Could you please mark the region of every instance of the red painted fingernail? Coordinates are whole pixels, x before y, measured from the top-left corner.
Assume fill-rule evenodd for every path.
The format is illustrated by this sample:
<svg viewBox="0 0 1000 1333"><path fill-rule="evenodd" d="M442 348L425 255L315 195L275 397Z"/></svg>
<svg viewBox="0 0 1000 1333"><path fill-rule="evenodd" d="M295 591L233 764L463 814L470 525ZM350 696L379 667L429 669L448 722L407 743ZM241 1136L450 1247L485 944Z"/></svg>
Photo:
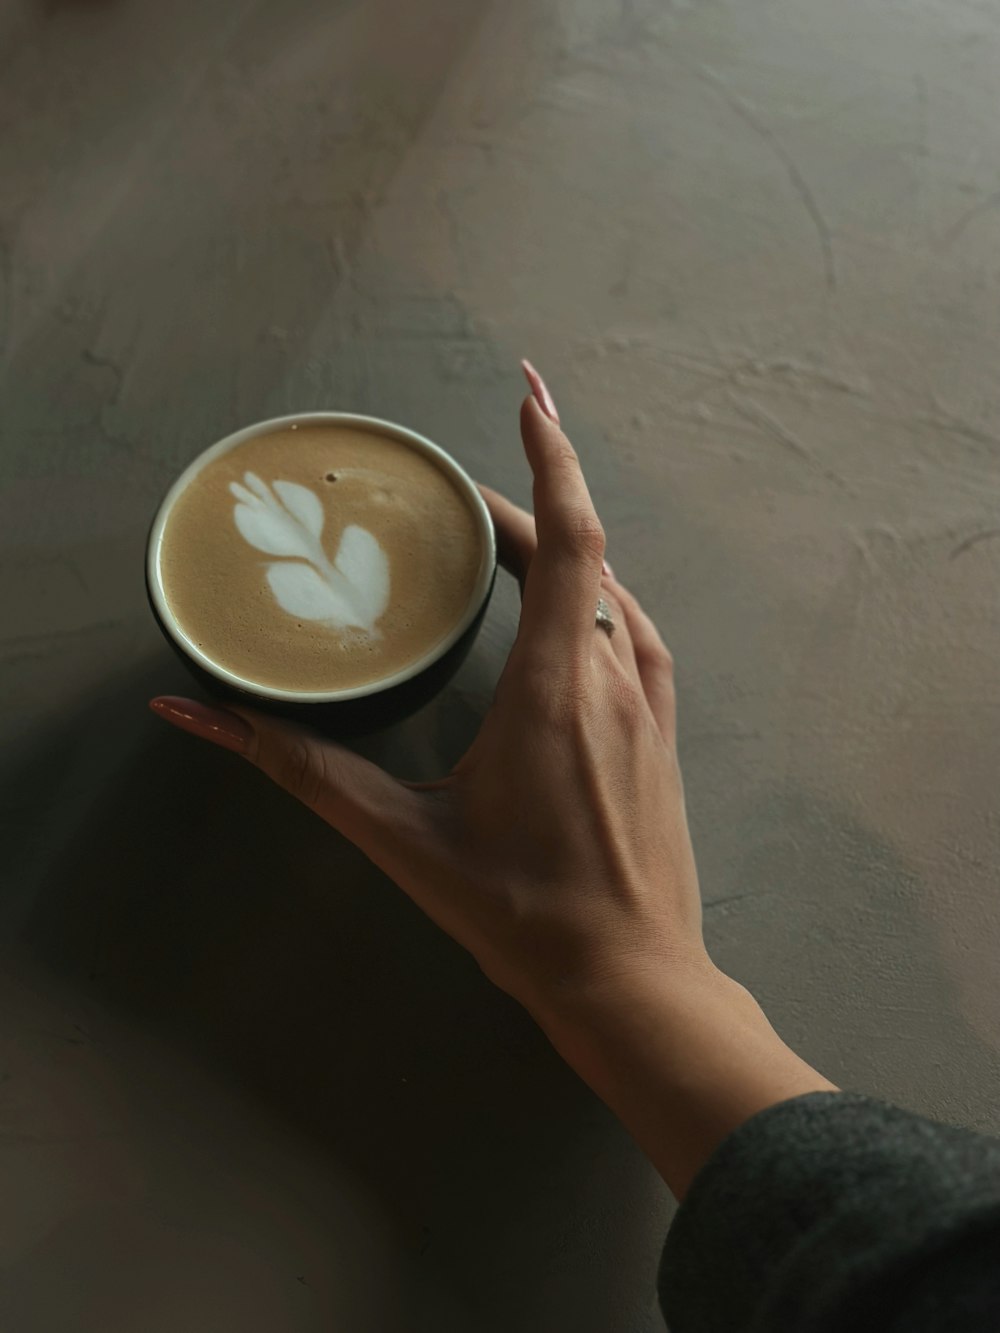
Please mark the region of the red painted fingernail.
<svg viewBox="0 0 1000 1333"><path fill-rule="evenodd" d="M521 364L534 397L545 414L558 425L560 418L553 399L544 381L538 372L528 360L524 359Z"/></svg>
<svg viewBox="0 0 1000 1333"><path fill-rule="evenodd" d="M245 753L254 735L253 729L248 722L227 710L213 708L187 698L171 696L161 696L150 701L150 708L155 714L182 730L212 742L228 750L238 753Z"/></svg>
<svg viewBox="0 0 1000 1333"><path fill-rule="evenodd" d="M615 577L614 572L607 560L603 560L602 565L603 573L613 579Z"/></svg>

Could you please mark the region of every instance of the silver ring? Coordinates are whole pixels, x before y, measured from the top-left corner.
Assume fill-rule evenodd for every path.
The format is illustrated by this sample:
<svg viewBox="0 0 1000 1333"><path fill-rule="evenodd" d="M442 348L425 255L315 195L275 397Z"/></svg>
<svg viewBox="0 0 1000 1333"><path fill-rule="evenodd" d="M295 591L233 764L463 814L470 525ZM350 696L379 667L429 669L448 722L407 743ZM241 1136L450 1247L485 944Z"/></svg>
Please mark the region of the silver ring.
<svg viewBox="0 0 1000 1333"><path fill-rule="evenodd" d="M596 611L596 625L603 630L610 636L614 633L616 627L609 603L602 597L598 599Z"/></svg>

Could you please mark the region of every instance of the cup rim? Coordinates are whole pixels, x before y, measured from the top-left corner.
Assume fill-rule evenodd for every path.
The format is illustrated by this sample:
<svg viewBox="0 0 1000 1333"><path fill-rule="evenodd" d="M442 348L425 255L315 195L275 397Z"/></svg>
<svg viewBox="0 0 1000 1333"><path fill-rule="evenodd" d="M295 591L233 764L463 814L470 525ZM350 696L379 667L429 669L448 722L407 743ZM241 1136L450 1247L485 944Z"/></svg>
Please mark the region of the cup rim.
<svg viewBox="0 0 1000 1333"><path fill-rule="evenodd" d="M267 700L308 705L337 703L373 697L419 676L447 653L477 619L491 588L497 564L496 537L490 513L473 479L446 450L421 434L398 423L363 414L337 411L313 411L291 414L256 422L232 433L201 451L176 478L158 506L147 542L146 579L154 609L170 638L200 668L235 690ZM221 666L190 640L170 608L163 586L160 562L166 523L178 498L207 464L250 440L295 425L345 425L371 429L407 444L428 456L457 483L478 522L482 539L482 556L476 582L466 610L446 636L424 655L391 675L370 683L329 691L296 691L261 685Z"/></svg>

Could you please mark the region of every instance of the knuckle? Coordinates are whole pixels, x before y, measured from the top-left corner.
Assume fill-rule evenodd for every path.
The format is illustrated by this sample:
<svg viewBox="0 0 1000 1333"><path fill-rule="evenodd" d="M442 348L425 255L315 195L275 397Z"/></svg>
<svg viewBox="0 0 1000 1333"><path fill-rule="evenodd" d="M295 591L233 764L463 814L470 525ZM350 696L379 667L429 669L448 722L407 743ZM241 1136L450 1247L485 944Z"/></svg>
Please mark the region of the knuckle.
<svg viewBox="0 0 1000 1333"><path fill-rule="evenodd" d="M637 660L641 660L643 664L655 669L672 679L674 674L674 659L668 648L659 639L654 639L641 649L637 646L636 652Z"/></svg>
<svg viewBox="0 0 1000 1333"><path fill-rule="evenodd" d="M569 439L560 432L558 441L552 451L551 463L554 468L565 472L577 474L580 470L579 458L573 445Z"/></svg>
<svg viewBox="0 0 1000 1333"><path fill-rule="evenodd" d="M529 669L523 674L522 683L525 702L531 716L543 724L559 726L578 713L590 698L591 682L588 671L583 664L572 664L559 669L541 665L536 669Z"/></svg>
<svg viewBox="0 0 1000 1333"><path fill-rule="evenodd" d="M551 692L551 682L543 664L522 653L517 672L508 671L501 677L500 686L505 688L511 697L516 697L518 705L533 712L541 711L547 703Z"/></svg>
<svg viewBox="0 0 1000 1333"><path fill-rule="evenodd" d="M610 708L617 721L628 726L633 726L638 722L644 711L644 698L638 686L619 670L612 675L608 685L607 696Z"/></svg>
<svg viewBox="0 0 1000 1333"><path fill-rule="evenodd" d="M606 538L603 526L595 513L590 509L584 509L570 514L567 518L564 533L567 546L572 553L597 559L602 558L606 547Z"/></svg>

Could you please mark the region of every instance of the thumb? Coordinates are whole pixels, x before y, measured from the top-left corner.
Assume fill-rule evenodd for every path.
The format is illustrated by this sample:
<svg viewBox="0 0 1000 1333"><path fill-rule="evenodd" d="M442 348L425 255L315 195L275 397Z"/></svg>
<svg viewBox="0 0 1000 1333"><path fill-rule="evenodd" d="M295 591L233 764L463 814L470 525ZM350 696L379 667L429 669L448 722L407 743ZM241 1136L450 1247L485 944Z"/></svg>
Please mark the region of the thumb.
<svg viewBox="0 0 1000 1333"><path fill-rule="evenodd" d="M240 754L282 788L335 828L384 868L388 853L417 817L418 795L374 764L350 750L307 729L242 706L215 709L185 698L161 697L151 701L153 711L174 725Z"/></svg>

